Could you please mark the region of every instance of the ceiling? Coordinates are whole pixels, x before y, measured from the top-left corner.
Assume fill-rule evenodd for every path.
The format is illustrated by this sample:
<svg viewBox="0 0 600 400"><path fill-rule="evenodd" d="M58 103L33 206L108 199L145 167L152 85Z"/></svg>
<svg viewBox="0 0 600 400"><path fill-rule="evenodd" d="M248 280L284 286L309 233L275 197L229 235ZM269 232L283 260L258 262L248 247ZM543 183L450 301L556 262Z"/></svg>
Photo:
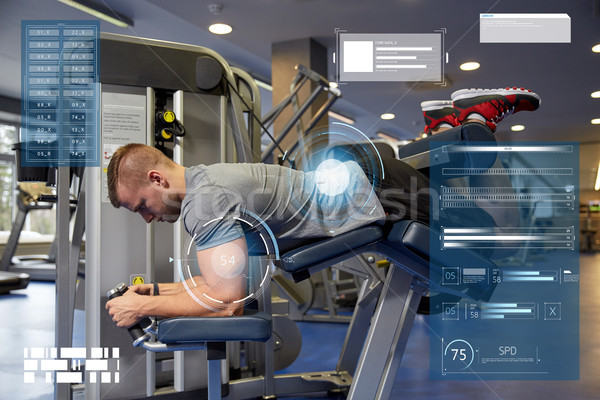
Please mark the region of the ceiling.
<svg viewBox="0 0 600 400"><path fill-rule="evenodd" d="M592 190L600 157L600 125L591 125L590 120L600 117L600 99L592 99L589 94L600 89L600 53L592 53L591 48L600 42L600 0L563 1L559 0L338 0L95 0L134 20L133 28L124 29L102 22L101 31L199 45L211 48L223 55L230 63L243 67L258 77L270 81L271 44L279 42L311 37L328 48L329 80L336 80L332 58L335 47L335 28L354 33L429 33L441 28L446 28L445 45L449 61L445 66L446 86L418 83L392 82L353 82L341 86L343 97L335 106L336 110L357 119L356 126L370 136L382 131L400 139L416 137L424 126L419 103L425 100L449 99L452 92L464 88L493 88L509 86L527 87L542 97L542 106L535 112L523 112L509 117L499 125L497 136L500 140L549 141L577 141L581 143L581 172L582 190ZM0 95L20 98L20 21L48 19L90 19L87 15L53 0L20 0L0 3ZM479 13L567 13L571 19L571 43L479 43ZM218 20L234 26L233 34L222 37L214 36L207 31L207 25ZM459 66L464 61L478 61L482 68L471 72L460 71ZM219 17L210 13L208 4L221 3L224 7ZM385 112L393 112L397 117L392 121L382 121L378 116ZM508 128L515 123L526 125L525 132L511 132Z"/></svg>

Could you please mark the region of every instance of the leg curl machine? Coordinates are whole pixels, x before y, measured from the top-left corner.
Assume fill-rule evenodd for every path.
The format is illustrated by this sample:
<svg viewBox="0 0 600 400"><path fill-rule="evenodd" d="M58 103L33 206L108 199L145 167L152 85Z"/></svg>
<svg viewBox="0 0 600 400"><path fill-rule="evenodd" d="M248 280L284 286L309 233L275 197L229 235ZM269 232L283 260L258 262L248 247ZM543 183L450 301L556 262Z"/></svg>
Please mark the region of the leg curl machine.
<svg viewBox="0 0 600 400"><path fill-rule="evenodd" d="M285 396L294 394L324 392L346 394L348 399L387 399L390 394L422 295L435 291L443 296L488 301L494 288L493 284L481 283L452 289L438 285L443 267L453 263L435 246L430 247L430 238L438 236L430 227L420 221L402 220L385 230L380 226L367 226L338 236L302 246L285 252L279 261L280 267L298 281L308 278L313 273L362 253L376 253L391 261L384 281L365 263L364 270L355 272L364 278L357 303L336 368L332 371L301 374L273 375L273 338L271 332L271 317L268 312L247 310L242 317L187 317L166 319L158 322L154 333L134 342L147 350L156 352L206 349L208 353L208 383L209 399L221 399L222 380L220 360L225 358L225 343L229 341L253 341L266 342L265 376L242 379L225 383L226 399ZM457 167L472 165L469 154L444 152L442 148L430 152L429 141L436 140L463 144L476 141L495 142L493 135L483 124L466 124L425 140L421 140L401 148L400 156L415 168L424 170L434 163ZM470 250L458 250L461 262L471 261L484 268L494 268L493 262ZM488 167L492 165L496 156L493 152L489 157ZM482 160L478 158L477 165L481 168ZM156 340L147 340L152 335Z"/></svg>

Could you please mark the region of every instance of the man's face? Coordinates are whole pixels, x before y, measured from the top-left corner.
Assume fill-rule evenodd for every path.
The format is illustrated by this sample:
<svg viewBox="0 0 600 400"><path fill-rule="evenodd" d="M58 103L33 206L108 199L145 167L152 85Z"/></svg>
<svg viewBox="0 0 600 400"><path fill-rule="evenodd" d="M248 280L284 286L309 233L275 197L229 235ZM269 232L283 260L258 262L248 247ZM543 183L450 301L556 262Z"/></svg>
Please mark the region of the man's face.
<svg viewBox="0 0 600 400"><path fill-rule="evenodd" d="M174 223L179 217L181 208L181 204L177 201L171 200L174 196L170 195L168 190L159 185L150 183L150 184L137 185L131 184L130 185L122 184L118 184L118 193L121 206L135 213L139 213L144 220L148 223L153 221Z"/></svg>

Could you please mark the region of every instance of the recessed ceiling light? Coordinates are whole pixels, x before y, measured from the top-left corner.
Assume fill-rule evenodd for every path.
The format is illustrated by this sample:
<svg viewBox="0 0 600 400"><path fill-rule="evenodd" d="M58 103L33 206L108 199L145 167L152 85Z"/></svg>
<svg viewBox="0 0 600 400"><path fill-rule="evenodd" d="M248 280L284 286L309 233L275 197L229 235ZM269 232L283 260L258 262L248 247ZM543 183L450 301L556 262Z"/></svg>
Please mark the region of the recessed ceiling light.
<svg viewBox="0 0 600 400"><path fill-rule="evenodd" d="M595 124L600 124L600 118L596 118L590 121L592 122L590 123Z"/></svg>
<svg viewBox="0 0 600 400"><path fill-rule="evenodd" d="M514 131L522 131L526 128L525 127L524 125L513 125L512 127L511 125L511 130Z"/></svg>
<svg viewBox="0 0 600 400"><path fill-rule="evenodd" d="M591 97L594 98L600 98L600 91L596 91L592 93L591 92Z"/></svg>
<svg viewBox="0 0 600 400"><path fill-rule="evenodd" d="M477 62L471 61L473 62L466 62L460 65L460 69L466 71L470 71L478 69L480 66L481 65Z"/></svg>
<svg viewBox="0 0 600 400"><path fill-rule="evenodd" d="M380 118L384 120L391 120L395 118L395 114L391 113L385 113L381 115Z"/></svg>
<svg viewBox="0 0 600 400"><path fill-rule="evenodd" d="M329 82L329 86L332 88L337 88L339 86L337 82Z"/></svg>
<svg viewBox="0 0 600 400"><path fill-rule="evenodd" d="M600 44L595 45L593 48L592 46L592 51L598 53L600 53Z"/></svg>
<svg viewBox="0 0 600 400"><path fill-rule="evenodd" d="M233 29L230 25L222 23L216 23L209 26L209 31L214 34L222 35L231 33Z"/></svg>

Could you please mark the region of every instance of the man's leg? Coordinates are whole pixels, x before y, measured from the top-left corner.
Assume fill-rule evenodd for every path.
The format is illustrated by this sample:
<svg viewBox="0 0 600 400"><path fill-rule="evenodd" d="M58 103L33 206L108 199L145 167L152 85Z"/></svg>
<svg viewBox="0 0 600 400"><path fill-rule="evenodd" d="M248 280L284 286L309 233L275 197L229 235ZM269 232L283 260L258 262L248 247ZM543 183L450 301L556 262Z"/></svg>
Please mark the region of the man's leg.
<svg viewBox="0 0 600 400"><path fill-rule="evenodd" d="M384 179L382 180L378 194L380 201L386 212L388 221L392 222L405 219L418 220L429 224L430 204L430 188L429 179L424 175L400 160L388 158L383 158L384 174Z"/></svg>

